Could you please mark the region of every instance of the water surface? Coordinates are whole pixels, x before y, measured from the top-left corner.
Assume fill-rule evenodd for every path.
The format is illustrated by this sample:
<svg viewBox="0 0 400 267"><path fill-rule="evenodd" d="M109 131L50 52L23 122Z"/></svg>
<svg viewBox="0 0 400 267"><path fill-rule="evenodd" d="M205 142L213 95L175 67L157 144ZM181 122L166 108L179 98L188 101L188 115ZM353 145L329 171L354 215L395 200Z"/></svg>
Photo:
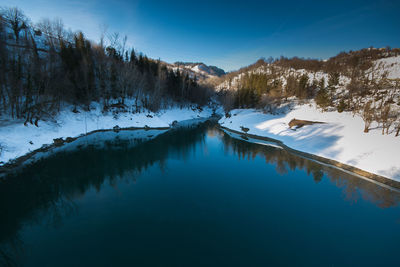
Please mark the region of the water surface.
<svg viewBox="0 0 400 267"><path fill-rule="evenodd" d="M0 265L14 266L217 266L316 265L320 266L363 265L398 266L398 251L400 236L400 196L398 192L289 153L279 148L253 144L233 138L215 127L215 123L208 123L176 129L166 132L143 132L98 133L90 138L77 140L15 173L0 179Z"/></svg>

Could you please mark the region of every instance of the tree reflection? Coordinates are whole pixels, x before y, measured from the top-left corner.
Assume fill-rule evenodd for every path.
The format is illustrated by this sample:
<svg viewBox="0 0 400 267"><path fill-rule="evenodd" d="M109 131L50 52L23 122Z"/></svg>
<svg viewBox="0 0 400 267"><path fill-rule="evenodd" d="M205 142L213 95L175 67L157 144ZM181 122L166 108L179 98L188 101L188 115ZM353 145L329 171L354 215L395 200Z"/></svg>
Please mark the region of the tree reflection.
<svg viewBox="0 0 400 267"><path fill-rule="evenodd" d="M0 212L1 216L0 241L0 265L9 266L15 266L23 244L18 238L18 232L27 224L43 223L55 226L60 225L64 217L73 214L77 208L72 199L82 195L92 188L99 191L104 183L116 184L118 180L124 179L128 182L135 182L137 176L143 171L157 163L161 170L165 169L165 162L167 158L186 159L194 150L197 144L204 142L209 122L195 126L190 126L169 131L149 141L143 142L136 140L135 145L131 146L132 140L123 140L116 138L105 141L104 145L100 148L90 145L82 149L66 152L61 152L36 162L22 169L3 178L0 182ZM48 221L43 221L44 217Z"/></svg>
<svg viewBox="0 0 400 267"><path fill-rule="evenodd" d="M196 126L189 126L169 131L158 136L151 140L127 140L116 138L105 140L102 147L91 145L72 151L62 151L45 159L36 162L0 180L0 210L1 218L0 239L0 265L9 266L15 266L19 261L20 255L24 254L23 244L18 235L24 225L43 223L56 227L62 224L62 219L77 212L77 207L73 200L91 189L99 191L105 183L116 185L122 180L128 183L135 182L141 173L152 166L157 165L162 171L166 169L166 159L172 159L186 160L195 150L197 146L204 146L206 135L220 137L225 151L237 155L239 159L253 160L259 156L263 157L266 163L274 165L278 173L282 175L297 169L306 171L318 183L327 178L336 186L342 188L345 199L356 201L361 198L370 201L383 208L394 206L399 202L400 194L391 190L351 175L335 168L329 167L277 148L255 144L232 138L227 134L216 128L215 123L207 122Z"/></svg>
<svg viewBox="0 0 400 267"><path fill-rule="evenodd" d="M299 170L305 170L308 175L312 175L313 179L317 183L321 182L324 177L328 179L337 187L342 188L346 200L357 201L360 197L373 203L382 208L397 206L400 200L400 194L396 191L389 188L379 186L371 182L343 171L337 168L320 164L312 160L302 157L279 148L251 143L238 139L232 137L224 131L220 131L220 137L223 143L226 152L232 152L237 155L239 159L254 159L257 155L263 157L266 163L274 165L278 174L285 175L290 171Z"/></svg>

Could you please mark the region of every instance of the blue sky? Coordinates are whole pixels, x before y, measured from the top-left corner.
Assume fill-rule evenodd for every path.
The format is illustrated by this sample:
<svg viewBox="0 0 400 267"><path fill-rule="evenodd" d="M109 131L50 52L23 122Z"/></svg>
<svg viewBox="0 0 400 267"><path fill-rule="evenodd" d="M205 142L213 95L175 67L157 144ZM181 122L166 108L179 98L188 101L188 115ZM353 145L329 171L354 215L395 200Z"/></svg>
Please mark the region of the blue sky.
<svg viewBox="0 0 400 267"><path fill-rule="evenodd" d="M91 40L99 41L101 25L108 25L108 32L119 32L128 36L128 44L153 58L160 58L166 62L185 61L199 61L218 66L230 71L252 63L261 57L298 56L302 57L327 58L341 51L354 50L370 46L379 47L391 46L400 48L400 1L339 0L333 1L258 1L252 0L232 1L172 1L135 0L131 1L115 0L87 0L83 1L53 0L1 0L1 6L18 6L35 22L44 17L52 18L57 17L61 18L66 26L74 30L82 30Z"/></svg>

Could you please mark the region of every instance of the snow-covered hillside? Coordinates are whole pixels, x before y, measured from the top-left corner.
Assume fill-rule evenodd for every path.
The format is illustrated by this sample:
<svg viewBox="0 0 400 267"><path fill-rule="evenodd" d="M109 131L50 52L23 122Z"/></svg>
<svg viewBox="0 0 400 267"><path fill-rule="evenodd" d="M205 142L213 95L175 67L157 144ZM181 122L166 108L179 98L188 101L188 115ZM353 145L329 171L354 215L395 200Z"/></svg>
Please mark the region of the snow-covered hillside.
<svg viewBox="0 0 400 267"><path fill-rule="evenodd" d="M258 67L258 68L245 72L240 73L228 79L226 79L216 87L217 91L226 90L237 90L242 78L247 74L272 74L273 71L281 82L283 87L286 85L286 78L292 75L299 76L306 74L309 79L309 83L317 82L324 78L326 87L329 79L329 74L325 72L319 71L314 72L303 69L284 68L270 64L267 65ZM373 61L371 68L367 70L365 74L367 79L374 79L387 78L392 80L395 79L400 79L400 56L394 56ZM344 75L339 75L339 87L343 89L350 83L351 78Z"/></svg>
<svg viewBox="0 0 400 267"><path fill-rule="evenodd" d="M400 162L399 158L400 144L400 137L396 136L400 128L400 56L393 56L372 61L370 66L355 82L348 76L340 74L336 85L328 87L329 74L322 71L311 71L303 69L286 68L272 64L267 64L236 75L227 79L218 86L218 90L227 90L231 92L237 92L245 75L256 74L269 74L268 82L278 81L280 90L285 91L288 77L300 77L306 74L310 86L314 86L317 95L320 89L322 80L331 100L330 106L322 108L317 106L315 99L303 99L299 101L295 96L283 97L279 105L274 107L273 114L266 114L272 109L260 108L264 110L248 109L235 109L230 112L231 116L222 118L219 123L226 128L242 132L246 128L250 129L247 133L264 137L268 137L281 141L289 147L301 151L337 161L381 176L400 181ZM296 130L290 129L288 124L293 119L325 122L321 124L307 125ZM351 100L351 108L338 113L339 102L343 102L348 108ZM363 130L371 123L365 133ZM282 108L289 105L290 109Z"/></svg>
<svg viewBox="0 0 400 267"><path fill-rule="evenodd" d="M380 77L386 75L388 79L399 79L400 77L400 56L396 56L398 57L390 57L377 60L373 62L373 66L368 70L369 78L376 76Z"/></svg>
<svg viewBox="0 0 400 267"><path fill-rule="evenodd" d="M400 181L400 162L399 158L400 144L400 139L393 134L389 135L382 135L380 129L373 128L369 133L362 133L363 121L361 117L348 112L339 113L335 111L329 112L322 112L317 108L315 104L307 104L303 105L299 104L289 111L278 115L265 114L262 112L252 109L240 109L231 111L231 118L224 117L218 122L224 127L241 132L243 132L242 127L249 129L247 133L259 136L272 138L281 141L289 147L297 150L330 159L376 174L395 180ZM324 122L324 124L320 124L308 125L298 129L290 129L288 124L293 118L297 119Z"/></svg>

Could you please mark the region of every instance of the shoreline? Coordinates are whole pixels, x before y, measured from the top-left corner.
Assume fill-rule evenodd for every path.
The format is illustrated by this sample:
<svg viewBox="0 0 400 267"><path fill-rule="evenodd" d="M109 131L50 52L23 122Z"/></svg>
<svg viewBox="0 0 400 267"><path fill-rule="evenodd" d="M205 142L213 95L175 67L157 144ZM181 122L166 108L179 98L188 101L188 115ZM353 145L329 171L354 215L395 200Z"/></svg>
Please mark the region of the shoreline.
<svg viewBox="0 0 400 267"><path fill-rule="evenodd" d="M218 123L218 127L223 130L225 130L238 135L248 137L256 140L269 142L275 144L280 148L301 157L315 161L320 164L327 165L341 170L351 174L378 184L378 185L383 186L391 187L396 190L400 189L400 182L381 175L375 174L347 164L342 163L336 160L320 156L310 153L291 148L282 141L277 139L253 134L246 133L228 128ZM47 144L43 144L41 147L9 161L0 166L0 178L9 172L25 166L24 163L37 154L43 152L47 152L53 149L75 141L78 139L86 137L99 132L111 132L130 131L145 130L143 131L158 130L162 131L174 129L174 126L170 126L166 127L127 127L115 129L111 128L107 129L99 129L84 133L74 137L67 137L65 138L61 137L54 139L53 143ZM185 120L177 122L177 126L184 121L191 121L200 119L203 120L208 120L213 118L212 116L207 118L201 118ZM254 143L253 141L246 140L243 138L238 138L238 139L249 142ZM271 145L269 144L261 144L262 145Z"/></svg>
<svg viewBox="0 0 400 267"><path fill-rule="evenodd" d="M61 147L66 144L71 143L77 140L97 133L104 132L114 132L116 133L124 131L135 131L142 130L146 131L155 130L163 131L172 129L173 127L133 127L119 128L118 130L112 129L102 129L94 130L90 132L81 134L81 135L73 137L66 137L65 139L61 137L56 139L61 140L61 142L54 142L50 144L44 144L39 148L29 152L21 156L11 160L7 162L0 166L0 179L9 172L25 166L24 163L33 157L38 153L47 152L57 147Z"/></svg>
<svg viewBox="0 0 400 267"><path fill-rule="evenodd" d="M53 143L61 143L86 134L98 131L106 130L137 129L167 129L174 125L183 121L204 118L208 118L213 115L213 109L209 105L200 110L187 107L172 107L155 113L149 111L137 113L112 111L103 112L99 103L92 103L92 108L90 111L78 110L80 112L73 112L72 107L67 106L52 118L41 121L38 126L29 124L25 125L23 120L15 120L5 117L0 119L0 167L6 165L19 158Z"/></svg>
<svg viewBox="0 0 400 267"><path fill-rule="evenodd" d="M215 118L212 116L208 117L202 117L186 119L178 121L176 120L168 126L156 126L150 127L146 125L145 126L137 127L132 126L132 127L97 129L86 133L82 133L73 137L66 136L68 137L61 136L54 138L52 143L42 144L42 146L34 150L28 152L16 158L10 160L0 165L0 179L5 176L10 172L26 166L32 163L36 162L37 159L30 162L28 161L34 158L34 156L40 153L52 152L53 149L64 146L77 140L93 135L97 133L106 132L112 132L118 134L119 132L136 131L155 131L166 132L182 125L187 124L185 123L194 124Z"/></svg>
<svg viewBox="0 0 400 267"><path fill-rule="evenodd" d="M400 189L400 182L380 175L369 172L347 164L345 164L335 160L323 157L309 153L294 149L286 145L282 141L268 137L261 136L242 132L231 129L223 126L219 124L220 128L239 135L249 137L257 140L271 142L278 144L281 148L296 155L315 161L321 164L329 165L350 173L370 181L378 183L382 185L391 187L395 189ZM242 139L243 141L252 142L246 140Z"/></svg>

